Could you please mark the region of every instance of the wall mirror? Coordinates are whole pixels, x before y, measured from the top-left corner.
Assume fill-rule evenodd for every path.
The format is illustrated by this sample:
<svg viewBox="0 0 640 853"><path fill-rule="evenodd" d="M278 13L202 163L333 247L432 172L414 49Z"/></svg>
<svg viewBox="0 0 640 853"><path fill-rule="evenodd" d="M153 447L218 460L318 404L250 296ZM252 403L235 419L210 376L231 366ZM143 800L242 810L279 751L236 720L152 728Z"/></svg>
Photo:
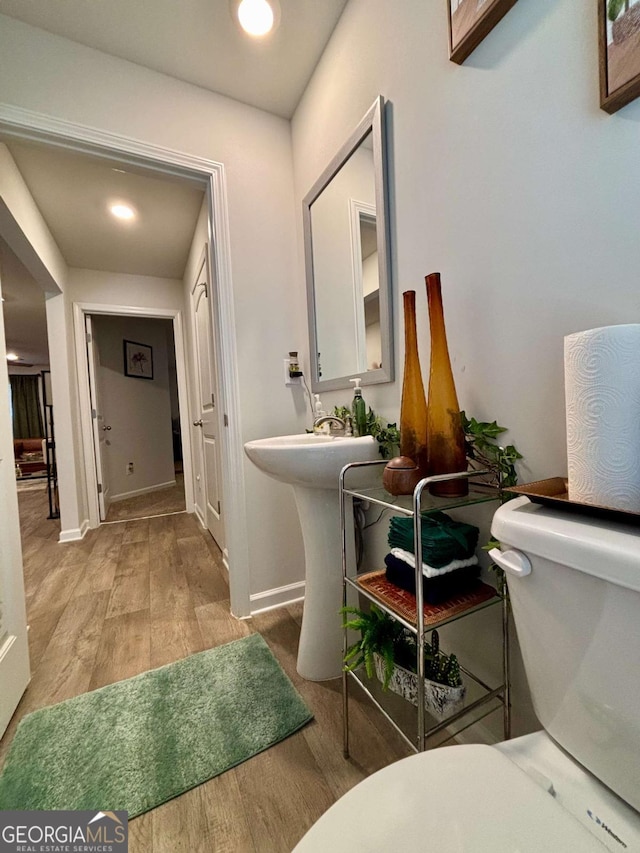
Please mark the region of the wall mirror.
<svg viewBox="0 0 640 853"><path fill-rule="evenodd" d="M383 98L379 97L303 200L304 234L312 382L313 391L349 388L350 378L361 377L363 385L393 381L394 377L388 228L384 104Z"/></svg>

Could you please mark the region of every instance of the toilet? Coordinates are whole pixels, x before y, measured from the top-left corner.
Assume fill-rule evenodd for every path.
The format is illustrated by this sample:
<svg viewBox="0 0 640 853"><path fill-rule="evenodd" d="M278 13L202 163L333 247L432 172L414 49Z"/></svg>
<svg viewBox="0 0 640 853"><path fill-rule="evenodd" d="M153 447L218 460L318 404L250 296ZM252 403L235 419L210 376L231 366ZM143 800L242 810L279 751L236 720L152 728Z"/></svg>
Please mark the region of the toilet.
<svg viewBox="0 0 640 853"><path fill-rule="evenodd" d="M395 850L440 853L579 853L640 850L640 527L540 506L523 497L502 504L494 516L491 533L501 542L501 553L491 555L505 569L516 628L536 714L545 730L493 746L475 745L440 747L399 761L363 780L330 808L300 841L294 853L387 853Z"/></svg>

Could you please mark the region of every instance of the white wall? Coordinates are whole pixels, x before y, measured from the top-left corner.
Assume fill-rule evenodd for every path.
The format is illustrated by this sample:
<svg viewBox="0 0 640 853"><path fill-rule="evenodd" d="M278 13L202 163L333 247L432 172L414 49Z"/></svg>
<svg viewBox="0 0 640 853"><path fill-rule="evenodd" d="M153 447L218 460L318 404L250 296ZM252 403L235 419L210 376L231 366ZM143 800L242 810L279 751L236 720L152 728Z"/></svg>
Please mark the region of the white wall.
<svg viewBox="0 0 640 853"><path fill-rule="evenodd" d="M515 442L527 460L520 473L522 482L566 473L563 379L563 336L581 329L640 320L637 275L640 264L640 211L636 179L640 132L640 100L611 117L598 108L597 6L574 0L517 4L461 68L447 60L447 4L418 1L350 0L292 122L296 198L301 199L378 94L387 97L396 351L399 381L365 389L365 400L391 421L398 420L403 360L401 291L416 289L423 376L428 377L428 321L423 277L431 271L441 271L449 345L461 406L480 419L496 419L512 428L506 439ZM519 686L514 698L519 730L532 724L525 691ZM349 391L326 395L325 406L348 401Z"/></svg>
<svg viewBox="0 0 640 853"><path fill-rule="evenodd" d="M379 0L350 0L292 122L296 195L301 198L379 92L389 100L388 115L396 353L402 366L401 291L416 289L423 373L428 374L428 328L424 275L438 269L442 274L447 329L460 401L473 414L506 423L528 462L527 477L552 475L566 471L562 351L564 334L598 325L630 321L640 313L634 272L640 260L640 207L634 182L640 136L640 100L611 117L598 108L597 13L576 0L559 0L552 4L517 4L461 68L447 59L447 7L410 0L395 5ZM401 393L401 382L366 389L366 400L395 421ZM349 392L334 392L335 401L343 402Z"/></svg>
<svg viewBox="0 0 640 853"><path fill-rule="evenodd" d="M5 145L0 142L0 232L18 257L44 290L55 292L63 289L67 273L67 266L9 151Z"/></svg>
<svg viewBox="0 0 640 853"><path fill-rule="evenodd" d="M181 283L177 280L147 276L129 275L91 270L83 270L70 268L66 292L72 302L94 303L111 307L119 305L141 308L184 310L184 304Z"/></svg>
<svg viewBox="0 0 640 853"><path fill-rule="evenodd" d="M175 482L173 458L167 339L167 327L173 325L170 320L94 315L92 321L98 348L99 374L97 378L100 394L98 402L105 424L111 426L104 454L111 500L117 500ZM153 379L125 376L123 365L123 343L125 339L152 347ZM128 473L127 466L131 461L134 466L133 473Z"/></svg>
<svg viewBox="0 0 640 853"><path fill-rule="evenodd" d="M226 169L238 357L243 438L247 439L298 431L311 420L301 390L284 388L281 361L289 350L302 349L306 335L296 322L301 300L295 285L295 216L291 156L290 126L287 121L210 92L62 39L4 16L0 18L0 101L223 163ZM247 461L245 471L250 538L251 586L257 592L296 581L302 578L302 543L300 533L289 520L296 515L291 492L263 476Z"/></svg>

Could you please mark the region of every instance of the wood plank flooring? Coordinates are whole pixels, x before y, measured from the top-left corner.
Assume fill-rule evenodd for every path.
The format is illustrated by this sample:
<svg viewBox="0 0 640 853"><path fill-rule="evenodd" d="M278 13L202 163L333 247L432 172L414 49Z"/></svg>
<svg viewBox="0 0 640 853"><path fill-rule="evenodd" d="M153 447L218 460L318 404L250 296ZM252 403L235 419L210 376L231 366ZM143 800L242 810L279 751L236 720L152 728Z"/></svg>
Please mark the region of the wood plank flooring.
<svg viewBox="0 0 640 853"><path fill-rule="evenodd" d="M184 477L182 472L177 472L175 485L151 492L117 501L110 504L107 516L107 521L123 521L158 515L185 511L185 501Z"/></svg>
<svg viewBox="0 0 640 853"><path fill-rule="evenodd" d="M295 670L301 611L299 604L240 621L230 615L227 576L216 544L191 515L181 514L107 525L89 533L81 543L57 544L58 522L47 520L46 493L24 492L19 494L33 679L0 745L0 764L3 760L20 718L31 711L241 637L259 630L316 717L313 722L291 737L237 767L130 822L130 853L222 852L227 853L285 853L292 850L304 833L336 799L372 772L409 753L387 722L365 701L354 701L351 706L352 760L343 759L340 680L317 683L304 681Z"/></svg>

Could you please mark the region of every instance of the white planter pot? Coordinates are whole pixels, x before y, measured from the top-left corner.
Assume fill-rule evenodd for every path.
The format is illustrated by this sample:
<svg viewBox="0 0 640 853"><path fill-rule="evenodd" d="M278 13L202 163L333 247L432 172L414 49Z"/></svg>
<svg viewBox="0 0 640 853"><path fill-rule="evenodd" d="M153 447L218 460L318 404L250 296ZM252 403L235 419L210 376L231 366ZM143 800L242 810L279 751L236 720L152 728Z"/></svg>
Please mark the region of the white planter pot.
<svg viewBox="0 0 640 853"><path fill-rule="evenodd" d="M440 720L444 719L459 710L463 704L466 688L464 684L457 687L453 687L435 682L424 678L424 700L425 710ZM417 707L418 701L418 679L416 674L396 664L389 683L389 689L398 694ZM384 661L378 654L374 654L374 662L377 676L380 682L384 684L384 674L385 666Z"/></svg>

